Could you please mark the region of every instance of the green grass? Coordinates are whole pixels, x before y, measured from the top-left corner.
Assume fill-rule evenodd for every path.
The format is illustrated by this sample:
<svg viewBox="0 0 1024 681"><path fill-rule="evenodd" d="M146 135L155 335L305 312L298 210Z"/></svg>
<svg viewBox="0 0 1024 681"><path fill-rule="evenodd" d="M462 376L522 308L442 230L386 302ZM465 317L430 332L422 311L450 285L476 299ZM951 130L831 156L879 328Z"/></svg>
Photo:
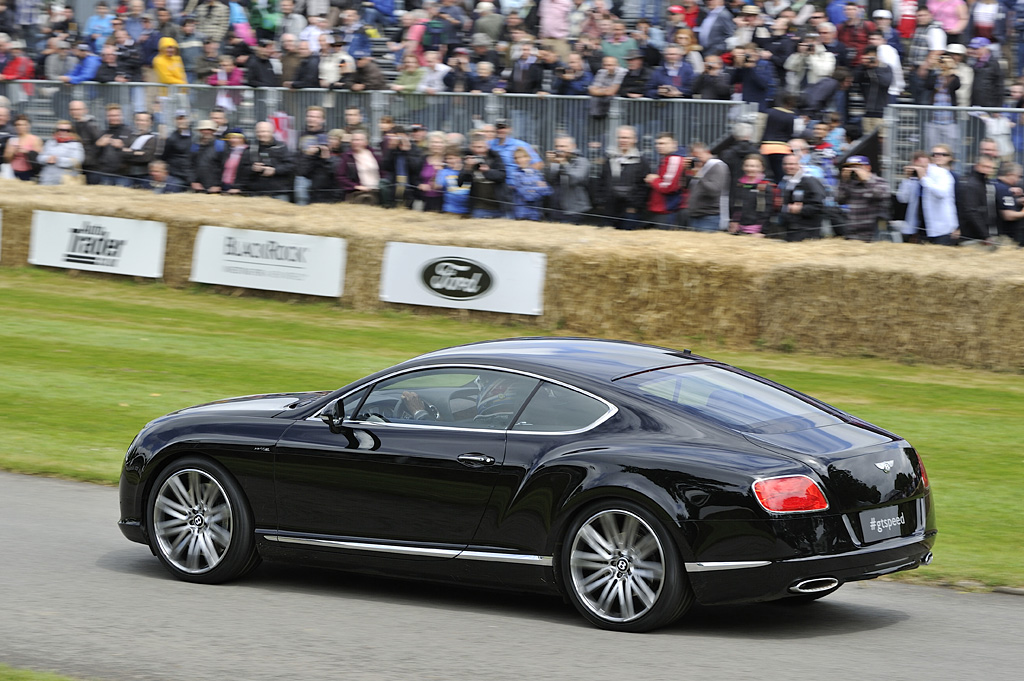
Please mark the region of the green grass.
<svg viewBox="0 0 1024 681"><path fill-rule="evenodd" d="M71 681L70 677L66 677L53 674L12 668L5 665L0 664L0 681Z"/></svg>
<svg viewBox="0 0 1024 681"><path fill-rule="evenodd" d="M124 451L139 428L152 418L178 408L228 396L260 392L333 388L421 352L480 339L543 333L537 328L489 325L407 313L356 314L332 302L290 303L253 297L226 297L204 289L172 290L160 285L25 268L0 270L0 465L7 470L115 484ZM908 574L913 578L940 581L976 580L991 585L1024 585L1024 534L1017 513L1022 506L1024 382L1020 376L885 361L722 349L686 339L660 339L661 343L714 356L792 386L903 435L922 452L936 497L940 534L934 565Z"/></svg>

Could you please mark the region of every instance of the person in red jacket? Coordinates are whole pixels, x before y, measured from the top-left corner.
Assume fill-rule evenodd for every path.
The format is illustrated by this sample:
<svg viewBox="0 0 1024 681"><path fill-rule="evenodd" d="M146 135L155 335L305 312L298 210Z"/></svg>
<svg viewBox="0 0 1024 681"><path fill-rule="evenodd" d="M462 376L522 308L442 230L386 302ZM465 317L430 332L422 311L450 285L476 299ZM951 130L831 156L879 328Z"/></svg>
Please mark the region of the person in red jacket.
<svg viewBox="0 0 1024 681"><path fill-rule="evenodd" d="M677 229L679 225L678 219L682 201L682 183L688 160L680 152L677 141L671 132L664 132L659 134L656 140L656 149L662 159L657 173L648 174L645 179L651 190L649 195L648 206L652 221L666 229Z"/></svg>
<svg viewBox="0 0 1024 681"><path fill-rule="evenodd" d="M863 57L865 49L868 44L868 35L877 30L874 23L863 18L863 10L855 1L850 0L843 9L847 20L838 28L838 40L849 49L855 53L850 65L859 66Z"/></svg>
<svg viewBox="0 0 1024 681"><path fill-rule="evenodd" d="M0 74L0 82L23 80L33 80L35 67L33 61L24 54L25 43L19 40L14 40L9 43L10 58ZM30 96L34 95L34 86L30 84L23 85L25 95Z"/></svg>

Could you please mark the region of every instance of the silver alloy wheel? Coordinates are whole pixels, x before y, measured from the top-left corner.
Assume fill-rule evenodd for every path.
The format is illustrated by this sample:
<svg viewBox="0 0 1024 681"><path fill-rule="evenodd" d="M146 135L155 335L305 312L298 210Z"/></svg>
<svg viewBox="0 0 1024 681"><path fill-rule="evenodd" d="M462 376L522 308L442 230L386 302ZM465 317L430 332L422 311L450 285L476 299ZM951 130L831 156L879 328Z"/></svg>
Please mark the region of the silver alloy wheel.
<svg viewBox="0 0 1024 681"><path fill-rule="evenodd" d="M233 522L231 505L221 484L207 472L192 467L175 472L163 483L156 496L153 507L153 527L160 550L165 559L177 569L190 574L203 574L215 568L223 559L231 543Z"/></svg>
<svg viewBox="0 0 1024 681"><path fill-rule="evenodd" d="M606 621L620 623L633 621L648 613L656 604L663 588L666 571L664 549L656 534L649 524L636 514L622 509L608 509L596 513L583 523L573 539L569 561L572 587L580 601L595 614Z"/></svg>

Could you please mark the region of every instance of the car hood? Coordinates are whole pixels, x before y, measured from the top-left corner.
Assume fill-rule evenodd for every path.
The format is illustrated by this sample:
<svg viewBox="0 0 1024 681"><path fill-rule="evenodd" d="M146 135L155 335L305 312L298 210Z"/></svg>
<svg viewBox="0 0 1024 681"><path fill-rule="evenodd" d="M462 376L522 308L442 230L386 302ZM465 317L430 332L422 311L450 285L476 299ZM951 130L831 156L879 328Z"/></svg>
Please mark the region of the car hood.
<svg viewBox="0 0 1024 681"><path fill-rule="evenodd" d="M190 407L171 413L178 414L222 413L234 416L253 416L272 417L281 412L309 402L325 395L331 391L315 391L311 392L273 393L229 398Z"/></svg>

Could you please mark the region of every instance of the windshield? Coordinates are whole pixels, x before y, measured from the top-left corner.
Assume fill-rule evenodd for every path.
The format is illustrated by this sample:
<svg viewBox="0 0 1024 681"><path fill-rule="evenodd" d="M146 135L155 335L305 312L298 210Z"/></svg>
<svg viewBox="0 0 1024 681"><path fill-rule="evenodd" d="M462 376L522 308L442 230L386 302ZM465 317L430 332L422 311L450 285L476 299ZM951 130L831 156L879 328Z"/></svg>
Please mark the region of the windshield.
<svg viewBox="0 0 1024 681"><path fill-rule="evenodd" d="M688 413L711 419L735 430L753 433L783 433L840 423L840 419L809 401L790 394L771 385L719 366L702 364L664 368L623 378L620 383L641 395Z"/></svg>

